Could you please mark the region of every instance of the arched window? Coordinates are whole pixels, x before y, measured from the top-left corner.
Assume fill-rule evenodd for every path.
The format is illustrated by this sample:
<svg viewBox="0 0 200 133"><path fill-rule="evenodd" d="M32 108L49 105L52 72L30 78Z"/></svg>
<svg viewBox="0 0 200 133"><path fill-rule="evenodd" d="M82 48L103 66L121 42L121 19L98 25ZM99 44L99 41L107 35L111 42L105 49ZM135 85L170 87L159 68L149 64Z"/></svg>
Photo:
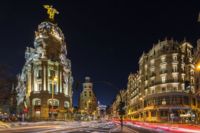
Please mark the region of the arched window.
<svg viewBox="0 0 200 133"><path fill-rule="evenodd" d="M70 106L69 101L65 101L64 104L64 108L69 108Z"/></svg>
<svg viewBox="0 0 200 133"><path fill-rule="evenodd" d="M53 106L59 106L59 100L57 99L53 99ZM52 105L52 99L48 99L47 103L48 105Z"/></svg>
<svg viewBox="0 0 200 133"><path fill-rule="evenodd" d="M41 99L37 98L34 98L32 101L32 105L34 106L37 105L35 106L40 106L41 104Z"/></svg>

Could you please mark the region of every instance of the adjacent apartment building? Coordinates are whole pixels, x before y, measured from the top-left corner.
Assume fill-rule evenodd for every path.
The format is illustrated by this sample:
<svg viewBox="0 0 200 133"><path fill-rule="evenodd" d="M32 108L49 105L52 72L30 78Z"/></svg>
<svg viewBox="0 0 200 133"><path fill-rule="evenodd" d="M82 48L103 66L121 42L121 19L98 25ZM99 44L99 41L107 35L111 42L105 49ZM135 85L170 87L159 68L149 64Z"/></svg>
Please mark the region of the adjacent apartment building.
<svg viewBox="0 0 200 133"><path fill-rule="evenodd" d="M165 39L164 41L160 41L151 48L148 53L143 53L139 60L139 69L137 73L131 73L128 78L127 90L126 91L127 95L126 112L126 118L134 120L163 122L170 121L182 122L193 121L199 121L200 117L200 99L197 98L195 86L195 67L193 51L193 46L189 42L185 41L180 42L172 40Z"/></svg>

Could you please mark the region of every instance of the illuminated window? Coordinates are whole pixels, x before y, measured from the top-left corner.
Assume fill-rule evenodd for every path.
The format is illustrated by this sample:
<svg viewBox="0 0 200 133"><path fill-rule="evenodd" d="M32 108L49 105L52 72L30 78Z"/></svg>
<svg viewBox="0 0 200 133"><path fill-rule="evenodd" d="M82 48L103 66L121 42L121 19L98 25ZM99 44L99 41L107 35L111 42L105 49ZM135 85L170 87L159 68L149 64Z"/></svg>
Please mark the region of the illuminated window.
<svg viewBox="0 0 200 133"><path fill-rule="evenodd" d="M177 65L173 65L173 72L177 72Z"/></svg>
<svg viewBox="0 0 200 133"><path fill-rule="evenodd" d="M178 80L178 75L173 75L173 80L176 81Z"/></svg>
<svg viewBox="0 0 200 133"><path fill-rule="evenodd" d="M151 65L154 65L155 60L153 58L150 62Z"/></svg>
<svg viewBox="0 0 200 133"><path fill-rule="evenodd" d="M53 86L50 82L49 87L49 92L52 93L52 88Z"/></svg>
<svg viewBox="0 0 200 133"><path fill-rule="evenodd" d="M165 62L166 60L166 56L161 56L161 62Z"/></svg>
<svg viewBox="0 0 200 133"><path fill-rule="evenodd" d="M38 70L37 75L37 77L39 80L42 76L42 70Z"/></svg>
<svg viewBox="0 0 200 133"><path fill-rule="evenodd" d="M185 69L183 63L181 66L181 70L183 73Z"/></svg>
<svg viewBox="0 0 200 133"><path fill-rule="evenodd" d="M38 85L38 91L41 91L42 89L42 84L40 82Z"/></svg>
<svg viewBox="0 0 200 133"><path fill-rule="evenodd" d="M147 64L145 64L145 72L147 69Z"/></svg>
<svg viewBox="0 0 200 133"><path fill-rule="evenodd" d="M69 108L70 105L68 101L65 101L64 104L64 108Z"/></svg>
<svg viewBox="0 0 200 133"><path fill-rule="evenodd" d="M36 100L35 103L35 105L39 106L40 104L41 106L41 100Z"/></svg>
<svg viewBox="0 0 200 133"><path fill-rule="evenodd" d="M177 61L177 55L173 55L173 61Z"/></svg>
<svg viewBox="0 0 200 133"><path fill-rule="evenodd" d="M163 83L167 82L166 81L166 77L165 76L161 77L162 84Z"/></svg>

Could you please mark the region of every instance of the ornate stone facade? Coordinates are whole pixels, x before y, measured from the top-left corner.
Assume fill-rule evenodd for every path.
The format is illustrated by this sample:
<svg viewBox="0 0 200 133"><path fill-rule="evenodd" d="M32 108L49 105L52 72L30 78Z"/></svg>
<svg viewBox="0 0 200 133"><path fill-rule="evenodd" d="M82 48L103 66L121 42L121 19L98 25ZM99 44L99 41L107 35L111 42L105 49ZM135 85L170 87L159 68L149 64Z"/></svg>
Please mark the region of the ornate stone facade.
<svg viewBox="0 0 200 133"><path fill-rule="evenodd" d="M23 67L21 74L18 75L18 84L16 89L18 93L17 99L20 112L25 113L27 118L38 119L48 119L53 116L55 120L56 119L64 119L66 115L66 110L72 107L72 84L73 80L71 68L71 62L67 57L67 52L65 40L64 36L60 28L56 24L49 22L43 22L38 25L38 29L35 33L34 48L27 47L25 54L26 61ZM53 98L53 103L51 102Z"/></svg>
<svg viewBox="0 0 200 133"><path fill-rule="evenodd" d="M185 41L181 42L166 39L153 46L153 48L147 53L143 53L139 61L139 72L135 74L130 74L128 79L127 90L128 103L127 104L127 112L126 116L130 119L145 121L155 121L160 122L165 121L169 121L186 122L187 119L195 121L199 120L200 111L199 109L200 103L195 94L196 93L195 84L195 78L194 73L195 69L192 50L194 49L191 44ZM187 87L185 83L190 83ZM189 118L185 116L190 116Z"/></svg>

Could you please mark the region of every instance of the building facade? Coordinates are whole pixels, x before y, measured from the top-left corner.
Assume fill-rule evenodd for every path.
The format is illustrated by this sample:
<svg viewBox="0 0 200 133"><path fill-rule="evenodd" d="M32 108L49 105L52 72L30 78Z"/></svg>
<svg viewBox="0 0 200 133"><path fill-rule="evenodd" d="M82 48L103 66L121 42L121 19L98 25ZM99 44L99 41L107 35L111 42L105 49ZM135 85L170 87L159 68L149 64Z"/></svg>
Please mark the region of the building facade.
<svg viewBox="0 0 200 133"><path fill-rule="evenodd" d="M120 112L119 114L120 106L120 102L123 102L121 101L125 102L125 106L126 104L125 108L129 107L128 106L127 103L128 105L128 101L127 90L123 89L122 88L119 92L119 94L117 94L113 103L112 102L111 111L112 117L115 119L119 119L120 117Z"/></svg>
<svg viewBox="0 0 200 133"><path fill-rule="evenodd" d="M64 36L60 28L56 24L49 21L45 21L38 25L37 31L35 31L34 48L28 47L27 48L25 53L25 57L26 61L24 66L23 66L21 74L18 75L18 84L16 89L18 94L17 100L19 108L19 113L24 113L27 119L51 119L49 118L58 119L66 119L66 110L72 107L72 82L73 80L71 68L71 61L66 57L67 53L66 44Z"/></svg>
<svg viewBox="0 0 200 133"><path fill-rule="evenodd" d="M173 39L169 40L165 39L164 41L159 41L148 53L144 53L140 58L139 63L139 72L135 74L130 74L128 79L127 90L127 96L128 100L126 117L130 119L144 121L153 121L160 122L173 121L180 122L195 121L199 121L200 112L199 108L200 102L196 95L195 82L195 67L193 57L193 48L191 44L185 41L181 42L174 41Z"/></svg>
<svg viewBox="0 0 200 133"><path fill-rule="evenodd" d="M194 51L194 62L196 67L195 76L195 81L196 85L195 83L196 87L195 85L196 93L199 97L200 95L200 39L198 39L197 42L197 46L195 50Z"/></svg>
<svg viewBox="0 0 200 133"><path fill-rule="evenodd" d="M105 119L105 118L107 114L106 115L106 110L107 106L102 104L98 101L97 112L97 117L101 119Z"/></svg>
<svg viewBox="0 0 200 133"><path fill-rule="evenodd" d="M85 82L83 84L83 89L80 95L79 104L79 111L82 113L90 115L96 115L97 113L97 100L95 95L93 91L93 84L90 79L90 77L85 77Z"/></svg>

